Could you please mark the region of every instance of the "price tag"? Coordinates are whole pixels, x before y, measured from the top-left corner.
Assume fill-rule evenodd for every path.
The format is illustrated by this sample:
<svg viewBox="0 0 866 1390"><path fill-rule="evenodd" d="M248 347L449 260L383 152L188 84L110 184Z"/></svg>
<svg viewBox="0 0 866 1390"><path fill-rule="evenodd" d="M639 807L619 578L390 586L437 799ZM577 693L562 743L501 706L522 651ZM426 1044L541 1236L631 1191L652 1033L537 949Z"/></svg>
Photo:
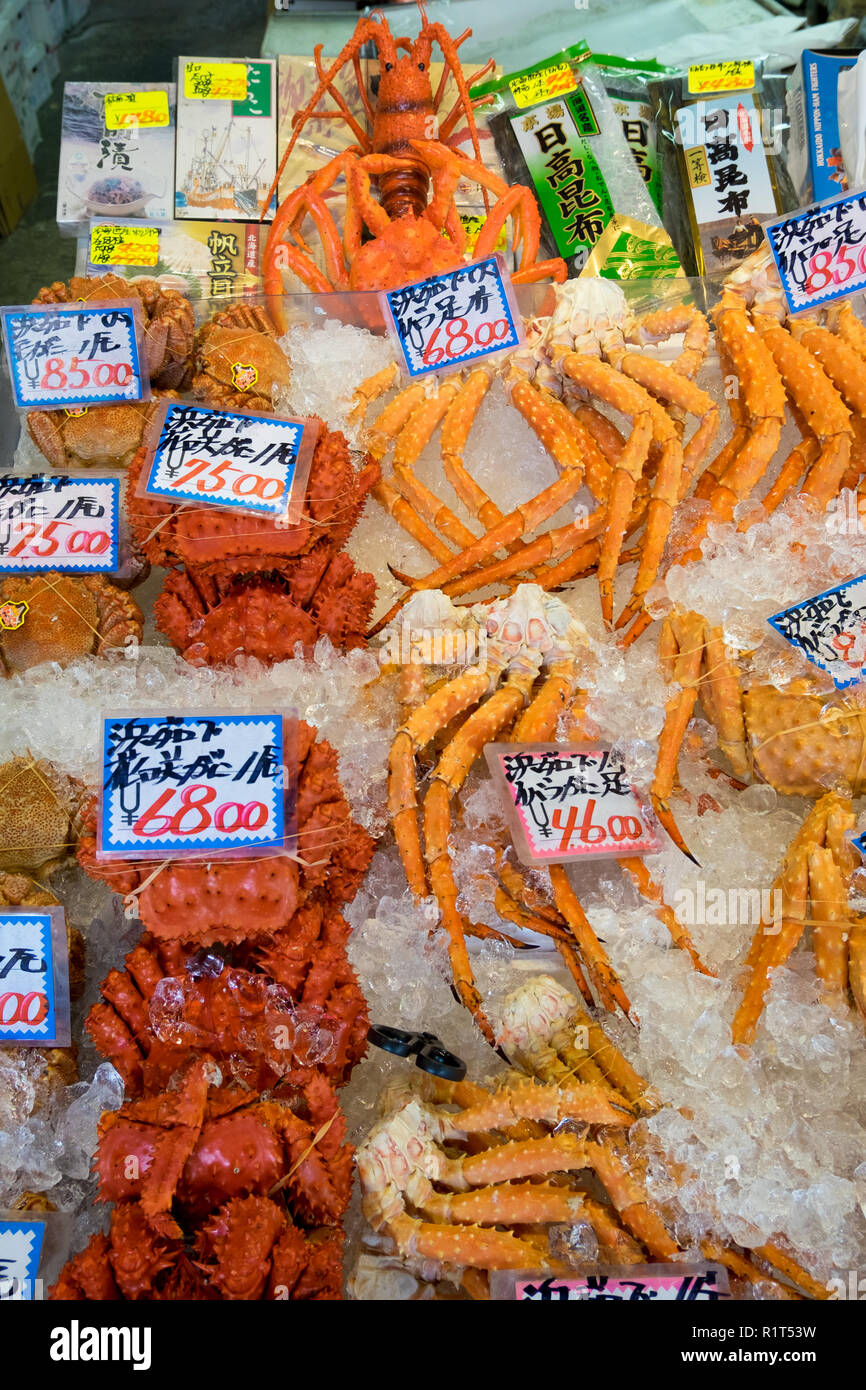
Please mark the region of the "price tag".
<svg viewBox="0 0 866 1390"><path fill-rule="evenodd" d="M473 254L480 234L486 221L486 216L482 215L459 213L461 223L467 236L467 243L466 250L469 255ZM495 251L505 251L507 246L507 239L506 230L503 225L496 240Z"/></svg>
<svg viewBox="0 0 866 1390"><path fill-rule="evenodd" d="M611 750L564 747L550 744L491 744L484 749L492 775L503 793L517 856L524 864L558 863L607 855L632 856L656 852L661 846L652 816L630 785L622 759Z"/></svg>
<svg viewBox="0 0 866 1390"><path fill-rule="evenodd" d="M841 197L812 205L795 214L765 223L764 228L776 265L789 308L792 313L860 292L866 287L866 192Z"/></svg>
<svg viewBox="0 0 866 1390"><path fill-rule="evenodd" d="M414 377L434 371L459 367L472 360L518 346L522 339L521 321L511 298L511 289L501 257L494 255L456 270L421 281L401 289L383 292L386 321L390 318L409 374Z"/></svg>
<svg viewBox="0 0 866 1390"><path fill-rule="evenodd" d="M288 776L284 767L283 721L281 716L235 714L105 718L103 732L103 783L99 806L99 856L131 859L191 855L214 851L248 851L283 847L285 836L284 791Z"/></svg>
<svg viewBox="0 0 866 1390"><path fill-rule="evenodd" d="M140 347L141 305L131 300L96 306L89 300L87 307L44 305L0 309L15 402L18 407L45 409L102 404L117 401L136 401L150 398L149 382Z"/></svg>
<svg viewBox="0 0 866 1390"><path fill-rule="evenodd" d="M44 571L110 573L118 568L119 478L96 477L85 479L43 475L28 477L0 476L0 573L33 573Z"/></svg>
<svg viewBox="0 0 866 1390"><path fill-rule="evenodd" d="M804 654L808 660L831 676L835 686L840 689L859 683L866 674L866 574L802 601L771 616L768 621L784 638Z"/></svg>
<svg viewBox="0 0 866 1390"><path fill-rule="evenodd" d="M714 1301L730 1299L728 1275L723 1267L710 1263L698 1265L638 1265L608 1273L571 1278L543 1277L528 1278L521 1276L514 1278L514 1301Z"/></svg>
<svg viewBox="0 0 866 1390"><path fill-rule="evenodd" d="M747 61L730 61L690 65L688 71L688 93L694 95L724 91L751 91L755 85L755 72L753 60Z"/></svg>
<svg viewBox="0 0 866 1390"><path fill-rule="evenodd" d="M188 61L184 67L184 96L188 99L243 101L247 98L247 68L244 62L224 62Z"/></svg>
<svg viewBox="0 0 866 1390"><path fill-rule="evenodd" d="M0 1219L0 1301L33 1301L37 1295L35 1291L39 1288L38 1274L46 1229L46 1222L40 1219L11 1216L7 1219Z"/></svg>
<svg viewBox="0 0 866 1390"><path fill-rule="evenodd" d="M89 262L95 266L119 265L126 266L156 266L159 254L159 227L101 223L91 228Z"/></svg>
<svg viewBox="0 0 866 1390"><path fill-rule="evenodd" d="M63 909L0 910L0 1045L68 1046L71 1040L69 1020L68 948Z"/></svg>
<svg viewBox="0 0 866 1390"><path fill-rule="evenodd" d="M571 65L568 61L545 68L539 72L520 74L508 83L517 106L523 108L536 105L553 97L564 95L577 89L578 84Z"/></svg>
<svg viewBox="0 0 866 1390"><path fill-rule="evenodd" d="M302 507L311 456L318 428L314 421L294 420L272 415L262 416L213 410L198 406L170 403L160 409L163 418L152 459L142 474L141 495L207 504L295 520Z"/></svg>
<svg viewBox="0 0 866 1390"><path fill-rule="evenodd" d="M169 110L168 93L162 89L144 92L106 93L104 97L105 125L107 129L116 129L134 126L156 127L169 125Z"/></svg>

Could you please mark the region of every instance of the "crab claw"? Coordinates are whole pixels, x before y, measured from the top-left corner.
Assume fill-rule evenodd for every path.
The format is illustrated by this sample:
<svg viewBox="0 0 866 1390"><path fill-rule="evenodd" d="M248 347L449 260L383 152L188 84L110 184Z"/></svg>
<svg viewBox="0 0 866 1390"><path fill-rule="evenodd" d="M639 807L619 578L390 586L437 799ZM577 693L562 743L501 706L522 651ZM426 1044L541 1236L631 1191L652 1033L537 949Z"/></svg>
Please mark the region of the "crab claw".
<svg viewBox="0 0 866 1390"><path fill-rule="evenodd" d="M687 847L679 830L668 802L655 793L651 793L651 800L657 819L672 841L696 866L700 867L700 862Z"/></svg>

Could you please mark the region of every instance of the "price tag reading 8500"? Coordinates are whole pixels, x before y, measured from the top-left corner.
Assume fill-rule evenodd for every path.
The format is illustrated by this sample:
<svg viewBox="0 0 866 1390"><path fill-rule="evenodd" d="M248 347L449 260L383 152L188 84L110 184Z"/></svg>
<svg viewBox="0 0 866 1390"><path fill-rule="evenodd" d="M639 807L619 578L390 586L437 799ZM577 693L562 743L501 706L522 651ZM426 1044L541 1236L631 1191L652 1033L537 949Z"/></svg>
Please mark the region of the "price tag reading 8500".
<svg viewBox="0 0 866 1390"><path fill-rule="evenodd" d="M106 717L103 736L103 778L99 823L99 853L101 857L150 858L169 852L175 856L221 851L282 848L285 839L283 721L279 715L239 715Z"/></svg>
<svg viewBox="0 0 866 1390"><path fill-rule="evenodd" d="M866 287L866 193L858 193L815 204L789 216L764 224L766 235L774 257L789 308L792 313L860 292Z"/></svg>
<svg viewBox="0 0 866 1390"><path fill-rule="evenodd" d="M95 306L93 301L73 307L53 305L19 306L0 311L16 407L44 409L136 401L150 398L149 379L139 346L140 303L120 300Z"/></svg>
<svg viewBox="0 0 866 1390"><path fill-rule="evenodd" d="M413 378L430 372L459 367L468 361L518 346L522 339L519 316L512 308L503 260L495 255L400 289L384 292L386 319L390 317L409 373Z"/></svg>

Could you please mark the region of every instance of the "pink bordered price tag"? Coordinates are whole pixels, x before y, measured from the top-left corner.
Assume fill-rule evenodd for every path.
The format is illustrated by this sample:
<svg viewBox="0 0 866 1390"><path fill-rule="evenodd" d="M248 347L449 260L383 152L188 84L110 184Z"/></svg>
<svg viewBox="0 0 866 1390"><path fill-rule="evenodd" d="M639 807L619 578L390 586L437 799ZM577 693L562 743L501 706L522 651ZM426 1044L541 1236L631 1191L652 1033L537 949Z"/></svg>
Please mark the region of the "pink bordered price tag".
<svg viewBox="0 0 866 1390"><path fill-rule="evenodd" d="M509 276L503 258L498 253L403 288L382 293L383 311L410 376L415 377L432 372L456 369L479 358L517 347L522 341L521 319L514 300Z"/></svg>
<svg viewBox="0 0 866 1390"><path fill-rule="evenodd" d="M16 407L24 409L66 408L150 399L149 375L143 345L143 326L140 300L88 301L73 305L61 304L13 306L0 310L6 354Z"/></svg>
<svg viewBox="0 0 866 1390"><path fill-rule="evenodd" d="M829 199L763 225L773 255L790 312L795 313L862 291L866 286L866 192Z"/></svg>
<svg viewBox="0 0 866 1390"><path fill-rule="evenodd" d="M592 1275L559 1278L542 1275L506 1274L491 1274L491 1298L518 1301L543 1301L654 1302L671 1301L704 1302L727 1300L731 1297L727 1271L718 1264L708 1262L694 1265L651 1264L611 1270Z"/></svg>
<svg viewBox="0 0 866 1390"><path fill-rule="evenodd" d="M63 908L13 909L0 911L0 1045L66 1047L71 1042L68 964L68 945Z"/></svg>
<svg viewBox="0 0 866 1390"><path fill-rule="evenodd" d="M38 475L28 476L0 475L0 572L21 574L54 571L81 573L112 573L118 569L119 477L82 477Z"/></svg>
<svg viewBox="0 0 866 1390"><path fill-rule="evenodd" d="M297 722L275 714L231 714L212 714L109 716L103 720L103 778L99 801L97 849L99 859L123 858L133 860L221 853L244 855L283 851L295 832L296 773L286 760Z"/></svg>
<svg viewBox="0 0 866 1390"><path fill-rule="evenodd" d="M830 675L836 688L841 689L860 683L866 675L866 574L822 592L778 612L767 619L772 627L811 662Z"/></svg>
<svg viewBox="0 0 866 1390"><path fill-rule="evenodd" d="M541 744L493 744L484 749L492 775L502 792L517 857L524 865L559 863L608 855L633 856L656 852L662 846L653 815L630 784L623 759L614 750Z"/></svg>
<svg viewBox="0 0 866 1390"><path fill-rule="evenodd" d="M172 500L184 505L205 505L276 517L291 525L300 520L312 457L319 428L317 421L278 416L216 410L189 404L166 402L158 407L150 433L152 441L137 492L143 496Z"/></svg>

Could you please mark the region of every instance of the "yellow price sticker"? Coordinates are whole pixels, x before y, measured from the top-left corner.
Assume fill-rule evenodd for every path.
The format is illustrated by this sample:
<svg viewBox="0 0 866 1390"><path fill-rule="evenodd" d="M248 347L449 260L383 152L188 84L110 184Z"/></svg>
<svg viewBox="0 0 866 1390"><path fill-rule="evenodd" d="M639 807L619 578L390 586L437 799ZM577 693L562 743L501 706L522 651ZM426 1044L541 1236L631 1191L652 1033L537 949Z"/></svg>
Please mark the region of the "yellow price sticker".
<svg viewBox="0 0 866 1390"><path fill-rule="evenodd" d="M106 129L118 129L133 126L169 126L169 110L168 95L166 91L156 90L141 92L106 93L104 97L104 112Z"/></svg>
<svg viewBox="0 0 866 1390"><path fill-rule="evenodd" d="M196 62L186 62L184 72L184 96L189 99L201 99L239 101L245 101L247 97L247 68L245 63L234 62L224 63Z"/></svg>
<svg viewBox="0 0 866 1390"><path fill-rule="evenodd" d="M570 63L562 63L545 68L541 71L521 75L510 81L509 86L517 106L522 108L535 105L557 96L561 96L577 89L578 84Z"/></svg>
<svg viewBox="0 0 866 1390"><path fill-rule="evenodd" d="M688 70L688 93L694 95L727 91L743 91L752 90L755 85L755 72L753 60L743 60L691 65Z"/></svg>
<svg viewBox="0 0 866 1390"><path fill-rule="evenodd" d="M91 229L89 262L95 266L111 265L120 266L155 266L158 260L159 240L159 228L151 226L135 226L119 224L102 224Z"/></svg>
<svg viewBox="0 0 866 1390"><path fill-rule="evenodd" d="M704 146L697 146L686 150L684 155L688 172L689 181L691 188L700 188L712 186L712 179Z"/></svg>
<svg viewBox="0 0 866 1390"><path fill-rule="evenodd" d="M474 255L479 236L486 220L484 216L472 214L464 214L460 213L460 220L467 237L466 253L470 256ZM507 244L506 230L503 225L495 242L494 251L505 251Z"/></svg>

